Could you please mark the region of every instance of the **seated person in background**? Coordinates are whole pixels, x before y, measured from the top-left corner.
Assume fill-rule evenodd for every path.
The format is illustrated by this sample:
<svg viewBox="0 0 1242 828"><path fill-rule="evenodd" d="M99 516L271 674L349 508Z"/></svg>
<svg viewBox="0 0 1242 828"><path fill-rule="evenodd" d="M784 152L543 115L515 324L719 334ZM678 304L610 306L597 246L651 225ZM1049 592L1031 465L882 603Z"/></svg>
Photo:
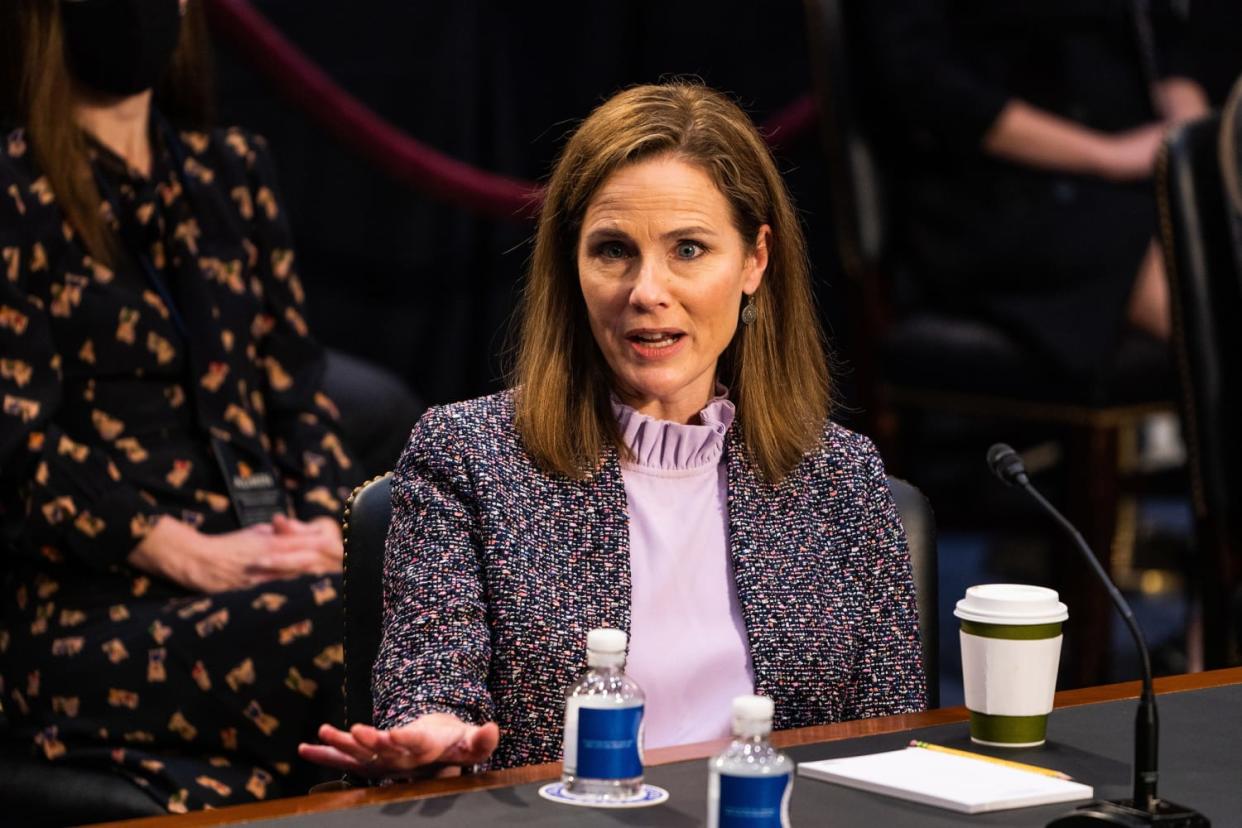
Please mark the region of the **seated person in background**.
<svg viewBox="0 0 1242 828"><path fill-rule="evenodd" d="M5 6L0 26L19 34L19 128L0 147L0 400L0 509L5 537L3 620L0 647L8 735L50 762L115 769L173 812L302 792L321 773L296 761L296 746L310 723L340 715L341 664L339 587L342 547L338 521L351 462L335 430L332 403L317 390L324 359L306 329L288 229L263 140L240 131L179 132L164 118L203 102L205 27L199 0L18 0Z"/></svg>
<svg viewBox="0 0 1242 828"><path fill-rule="evenodd" d="M1170 324L1168 291L1160 255L1152 240L1156 213L1149 177L1166 126L1206 113L1206 98L1196 82L1176 75L1174 37L1178 25L1168 1L1057 0L1035 3L998 3L993 0L858 0L849 6L862 76L870 79L865 107L894 185L903 257L927 302L948 310L984 316L1049 358L1059 370L1081 380L1100 379L1112 365L1122 333L1128 326L1167 341Z"/></svg>
<svg viewBox="0 0 1242 828"><path fill-rule="evenodd" d="M779 728L922 710L926 702L910 558L880 458L869 440L829 422L830 395L823 338L812 303L804 240L786 188L765 144L746 115L723 96L699 85L673 84L624 90L597 109L570 139L553 171L540 216L524 303L513 388L493 396L430 410L416 426L393 479L393 512L385 559L384 632L373 683L376 727L320 728L321 744L302 747L303 757L366 776L405 775L426 764L517 766L561 757L564 693L583 668L586 633L610 625L631 634L627 670L647 692L645 731L648 748L727 736L731 697L756 691L774 698Z"/></svg>

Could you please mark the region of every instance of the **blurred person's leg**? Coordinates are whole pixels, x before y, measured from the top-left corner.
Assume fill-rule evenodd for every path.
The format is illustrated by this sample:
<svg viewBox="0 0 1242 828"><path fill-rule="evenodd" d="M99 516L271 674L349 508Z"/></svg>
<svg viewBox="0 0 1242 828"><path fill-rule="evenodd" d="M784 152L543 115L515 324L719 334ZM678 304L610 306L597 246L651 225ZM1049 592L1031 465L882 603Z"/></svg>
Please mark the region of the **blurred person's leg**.
<svg viewBox="0 0 1242 828"><path fill-rule="evenodd" d="M1162 254L1157 243L1152 240L1140 265L1127 310L1127 317L1130 324L1140 330L1167 342L1171 336L1171 313L1168 281L1165 273Z"/></svg>

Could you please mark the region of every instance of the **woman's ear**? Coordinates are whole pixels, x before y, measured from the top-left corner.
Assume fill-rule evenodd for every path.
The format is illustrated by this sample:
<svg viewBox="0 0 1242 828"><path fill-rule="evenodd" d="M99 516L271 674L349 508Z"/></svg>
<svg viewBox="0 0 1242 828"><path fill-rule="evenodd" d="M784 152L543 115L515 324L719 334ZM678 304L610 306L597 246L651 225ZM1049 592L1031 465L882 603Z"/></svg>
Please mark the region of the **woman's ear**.
<svg viewBox="0 0 1242 828"><path fill-rule="evenodd" d="M769 258L769 247L771 236L770 225L764 224L759 229L752 248L746 259L744 266L743 292L748 295L753 294L759 287L765 274Z"/></svg>

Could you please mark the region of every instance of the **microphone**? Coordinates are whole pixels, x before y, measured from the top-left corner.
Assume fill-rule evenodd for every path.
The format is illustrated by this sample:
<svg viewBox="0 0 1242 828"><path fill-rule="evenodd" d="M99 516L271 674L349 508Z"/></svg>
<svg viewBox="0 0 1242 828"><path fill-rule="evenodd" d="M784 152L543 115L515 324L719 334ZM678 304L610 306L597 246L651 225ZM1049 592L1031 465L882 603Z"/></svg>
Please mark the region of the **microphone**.
<svg viewBox="0 0 1242 828"><path fill-rule="evenodd" d="M1160 799L1157 794L1158 770L1158 720L1149 652L1145 639L1130 607L1080 533L1031 483L1021 457L1008 445L998 442L987 451L987 463L994 475L1007 485L1024 489L1055 521L1071 538L1096 576L1105 588L1128 628L1140 655L1142 668L1142 689L1135 726L1135 751L1133 765L1133 790L1131 799L1093 801L1049 823L1049 828L1064 828L1104 824L1116 826L1182 826L1192 828L1211 825L1209 821L1197 811Z"/></svg>

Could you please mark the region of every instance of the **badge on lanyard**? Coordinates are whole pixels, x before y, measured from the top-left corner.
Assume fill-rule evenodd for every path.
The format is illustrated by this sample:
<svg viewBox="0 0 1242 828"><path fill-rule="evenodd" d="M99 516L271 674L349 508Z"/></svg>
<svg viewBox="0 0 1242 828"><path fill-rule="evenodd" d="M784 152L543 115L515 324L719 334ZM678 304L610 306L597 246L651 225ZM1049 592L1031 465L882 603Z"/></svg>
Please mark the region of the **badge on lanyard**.
<svg viewBox="0 0 1242 828"><path fill-rule="evenodd" d="M243 527L270 522L275 515L287 513L288 500L281 487L278 475L265 460L255 460L248 456L243 456L234 445L213 435L211 441L213 452L222 473L235 514Z"/></svg>

